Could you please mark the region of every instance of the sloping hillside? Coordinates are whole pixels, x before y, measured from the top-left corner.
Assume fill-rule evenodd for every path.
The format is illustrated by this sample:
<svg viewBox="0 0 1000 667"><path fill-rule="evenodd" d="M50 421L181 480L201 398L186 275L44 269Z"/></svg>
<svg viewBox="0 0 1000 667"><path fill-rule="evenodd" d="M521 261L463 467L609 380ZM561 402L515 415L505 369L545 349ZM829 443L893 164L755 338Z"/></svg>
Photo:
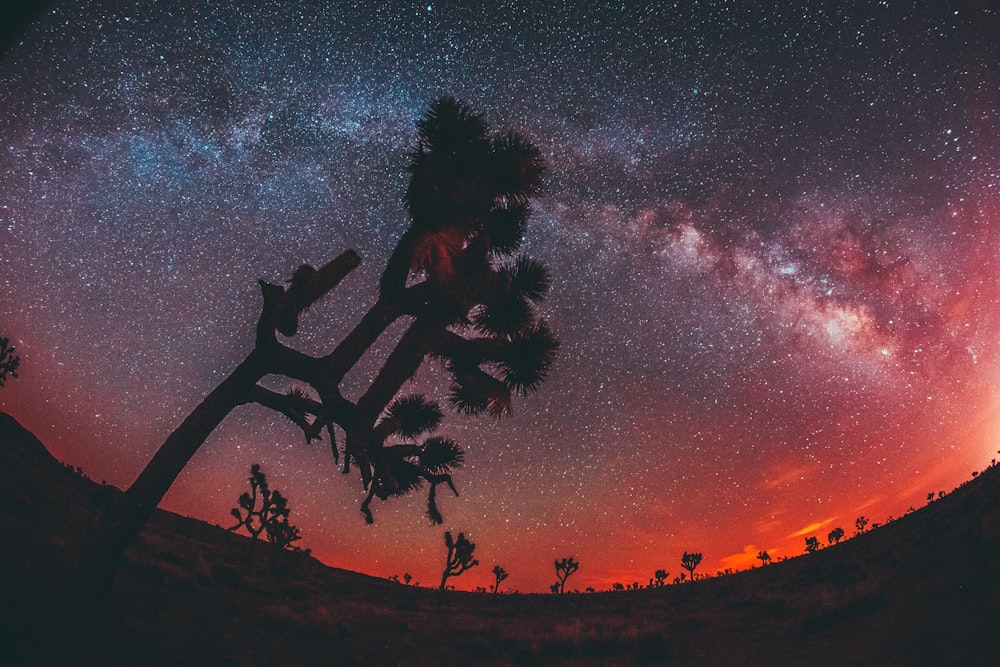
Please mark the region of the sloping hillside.
<svg viewBox="0 0 1000 667"><path fill-rule="evenodd" d="M179 665L508 664L997 664L992 633L1000 616L1000 574L997 569L1000 540L1000 468L994 467L950 495L888 525L818 553L731 576L649 590L579 595L493 595L431 591L330 568L302 554L285 553L274 570L264 549L252 566L245 563L246 539L196 520L159 511L129 553L116 588L116 616L110 623L66 616L59 604L72 578L73 556L96 506L117 492L84 479L52 458L41 443L9 416L0 414L0 527L4 540L0 563L9 608L17 610L15 623L3 625L12 664Z"/></svg>

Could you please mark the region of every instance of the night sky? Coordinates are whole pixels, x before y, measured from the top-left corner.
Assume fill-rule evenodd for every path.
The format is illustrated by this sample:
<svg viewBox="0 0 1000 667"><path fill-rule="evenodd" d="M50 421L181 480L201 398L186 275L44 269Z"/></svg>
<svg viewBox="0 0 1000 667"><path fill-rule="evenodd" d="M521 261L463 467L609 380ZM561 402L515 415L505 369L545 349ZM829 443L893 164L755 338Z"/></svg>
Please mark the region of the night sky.
<svg viewBox="0 0 1000 667"><path fill-rule="evenodd" d="M358 509L364 493L357 475L342 477L326 442L306 446L297 426L257 405L240 408L215 432L165 497L165 508L225 525L254 462L287 497L307 547L326 563L382 576L408 572L426 586L439 581L445 528L470 534L482 566L453 581L460 589L489 585L495 563L509 571L508 588L544 592L555 579L553 560L572 555L582 564L567 588L647 581L659 567L677 576L683 550L704 553L703 572L748 566L762 548L775 559L803 553L804 537L843 527L850 536L859 514L880 522L968 479L1000 450L1000 17L993 3L807 3L734 2L614 3L588 10L538 3L370 3L211 2L196 10L148 2L58 2L12 43L0 67L0 333L14 339L22 359L19 377L0 389L0 404L44 441L56 456L113 485L128 486L170 431L250 351L260 305L259 278L282 284L302 262L318 265L351 247L363 257L362 267L307 314L293 344L310 353L327 352L375 300L377 276L407 221L403 199L416 122L434 98L449 93L483 113L492 128L519 130L541 149L549 168L523 247L550 267L554 285L541 310L563 343L548 382L502 422L451 415L441 431L466 447L466 466L455 475L461 497L441 496L444 527L429 525L423 494L373 505L376 524L368 527ZM393 342L386 340L344 392L356 398ZM446 378L429 363L406 391L442 392Z"/></svg>

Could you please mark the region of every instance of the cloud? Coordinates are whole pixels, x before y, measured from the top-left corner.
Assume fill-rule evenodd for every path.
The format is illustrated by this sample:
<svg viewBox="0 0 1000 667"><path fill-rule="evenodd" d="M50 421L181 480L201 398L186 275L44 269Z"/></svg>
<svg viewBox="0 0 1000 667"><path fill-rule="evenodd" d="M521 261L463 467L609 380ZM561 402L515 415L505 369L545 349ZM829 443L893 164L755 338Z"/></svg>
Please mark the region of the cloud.
<svg viewBox="0 0 1000 667"><path fill-rule="evenodd" d="M748 568L752 565L760 565L761 561L757 557L760 552L765 550L758 547L752 544L747 544L741 552L729 555L720 559L720 565L725 569L739 570ZM776 551L770 549L768 552L772 559L775 557Z"/></svg>
<svg viewBox="0 0 1000 667"><path fill-rule="evenodd" d="M838 517L831 517L821 521L815 522L806 526L803 528L789 535L788 539L804 536L813 533L834 522Z"/></svg>
<svg viewBox="0 0 1000 667"><path fill-rule="evenodd" d="M765 480L763 484L765 488L773 489L783 487L799 481L803 481L813 468L809 465L795 466L779 463L771 468L764 476Z"/></svg>

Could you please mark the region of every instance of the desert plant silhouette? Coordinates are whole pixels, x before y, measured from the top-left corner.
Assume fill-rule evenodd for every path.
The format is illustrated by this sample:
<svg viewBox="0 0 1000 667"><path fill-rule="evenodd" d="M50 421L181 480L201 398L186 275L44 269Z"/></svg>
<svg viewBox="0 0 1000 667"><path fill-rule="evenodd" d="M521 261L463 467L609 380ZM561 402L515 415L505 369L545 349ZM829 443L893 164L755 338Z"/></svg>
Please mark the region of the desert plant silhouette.
<svg viewBox="0 0 1000 667"><path fill-rule="evenodd" d="M579 563L575 561L572 557L554 561L557 581L552 588L552 592L562 594L565 592L565 583L569 576L579 569Z"/></svg>
<svg viewBox="0 0 1000 667"><path fill-rule="evenodd" d="M828 534L828 544L836 544L845 537L845 532L842 527L837 527Z"/></svg>
<svg viewBox="0 0 1000 667"><path fill-rule="evenodd" d="M334 461L342 461L344 473L357 470L366 495L360 509L370 523L372 499L386 500L428 486L427 513L432 522L442 522L435 494L442 483L457 494L450 472L462 464L462 449L448 438L427 436L440 424L442 410L437 402L423 396L396 397L428 356L440 360L451 381L449 400L460 414L500 417L510 412L513 396L534 392L545 379L558 347L557 339L535 309L550 287L549 273L539 261L516 256L530 215L530 200L539 192L544 166L538 149L515 133L493 134L480 116L451 97L433 101L418 127L418 143L409 160L410 181L404 196L410 219L380 278L377 300L357 324L327 355L311 356L289 346L275 334L291 337L297 333L300 314L337 286L362 260L350 249L319 268L299 266L286 288L260 280L263 302L253 350L168 437L132 485L100 516L90 539L82 550L72 595L81 606L110 608L112 582L125 550L184 467L222 420L238 406L255 403L287 416L301 430L307 443L328 434ZM391 325L402 318L408 326L364 392L353 400L340 393L342 380ZM282 394L257 383L266 376L283 377L310 387L318 397L295 390Z"/></svg>
<svg viewBox="0 0 1000 667"><path fill-rule="evenodd" d="M445 544L448 550L446 561L439 590L444 592L448 578L459 576L469 569L478 565L478 560L473 559L475 544L469 541L463 533L459 533L457 539L453 539L450 531L446 531L444 535Z"/></svg>
<svg viewBox="0 0 1000 667"><path fill-rule="evenodd" d="M660 587L664 587L665 583L668 576L668 572L662 569L657 569L654 574L655 578L655 586Z"/></svg>
<svg viewBox="0 0 1000 667"><path fill-rule="evenodd" d="M15 348L7 337L0 337L0 388L4 385L8 377L14 378L18 377L17 372L20 362L19 356L15 355Z"/></svg>
<svg viewBox="0 0 1000 667"><path fill-rule="evenodd" d="M814 553L820 549L820 544L818 538L814 536L810 536L805 538L805 548L806 552L810 553Z"/></svg>
<svg viewBox="0 0 1000 667"><path fill-rule="evenodd" d="M298 529L288 523L290 511L285 497L277 490L271 490L264 474L258 464L252 464L248 481L252 491L242 493L238 500L238 507L232 509L231 514L237 519L237 523L228 530L233 531L243 528L249 533L251 540L247 558L247 563L252 563L256 543L261 533L266 533L268 539L278 551L283 550L294 541L300 539Z"/></svg>
<svg viewBox="0 0 1000 667"><path fill-rule="evenodd" d="M286 514L266 526L267 539L272 546L272 557L271 566L272 570L277 568L279 556L290 547L292 551L299 551L298 547L291 547L292 543L300 540L301 536L298 527L294 526L289 523L287 514Z"/></svg>
<svg viewBox="0 0 1000 667"><path fill-rule="evenodd" d="M683 568L688 570L690 574L689 580L694 581L695 577L694 571L701 562L703 557L701 553L689 553L685 551L682 556L681 564Z"/></svg>
<svg viewBox="0 0 1000 667"><path fill-rule="evenodd" d="M766 565L771 562L771 558L767 551L760 551L757 556L757 559L761 561L762 566Z"/></svg>
<svg viewBox="0 0 1000 667"><path fill-rule="evenodd" d="M865 532L866 528L869 523L869 519L863 516L860 516L855 520L856 534L860 535Z"/></svg>
<svg viewBox="0 0 1000 667"><path fill-rule="evenodd" d="M495 577L496 581L493 588L493 592L495 595L498 591L500 583L508 578L509 575L502 566L496 565L493 569L493 573Z"/></svg>

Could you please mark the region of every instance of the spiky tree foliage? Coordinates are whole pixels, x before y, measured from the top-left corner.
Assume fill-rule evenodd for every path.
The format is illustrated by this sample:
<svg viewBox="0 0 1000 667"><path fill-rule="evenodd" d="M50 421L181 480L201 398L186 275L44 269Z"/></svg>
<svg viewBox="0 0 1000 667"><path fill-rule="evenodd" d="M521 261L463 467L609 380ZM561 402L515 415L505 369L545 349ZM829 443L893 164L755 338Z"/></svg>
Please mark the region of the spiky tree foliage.
<svg viewBox="0 0 1000 667"><path fill-rule="evenodd" d="M500 583L508 578L508 574L502 566L496 565L493 569L493 573L496 580L493 589L494 594L498 593Z"/></svg>
<svg viewBox="0 0 1000 667"><path fill-rule="evenodd" d="M828 544L835 544L845 537L845 530L841 527L837 527L828 534Z"/></svg>
<svg viewBox="0 0 1000 667"><path fill-rule="evenodd" d="M410 221L380 276L377 300L351 331L327 355L315 356L298 351L275 334L291 337L298 332L300 315L337 286L362 260L350 250L317 269L303 264L285 287L260 281L263 302L254 348L233 373L214 389L167 439L137 479L99 523L93 544L83 552L74 594L77 601L110 601L111 582L125 549L192 456L223 419L238 406L254 402L284 415L302 430L307 444L327 435L334 460L340 462L344 473L357 472L365 495L360 508L367 521L373 521L372 501L398 497L425 487L428 493L427 515L434 523L442 521L435 494L441 484L457 493L451 474L462 463L462 450L452 441L432 434L441 422L442 408L428 396L397 397L425 359L437 359L450 380L449 401L460 414L500 417L510 413L514 397L535 391L546 377L557 349L557 340L537 311L552 282L544 266L518 254L530 213L530 202L542 186L543 162L537 148L517 134L492 133L480 115L451 98L436 100L418 126L416 147L409 157L410 180L404 198ZM342 380L400 318L409 323L381 367L358 397L341 393ZM287 393L275 392L259 383L266 376L285 377L300 387Z"/></svg>
<svg viewBox="0 0 1000 667"><path fill-rule="evenodd" d="M439 590L444 591L448 578L459 576L469 569L478 565L478 561L473 558L475 544L469 541L463 533L459 533L457 539L453 539L450 531L446 531L444 535L445 543L448 550L446 560L446 565L443 571L442 578Z"/></svg>
<svg viewBox="0 0 1000 667"><path fill-rule="evenodd" d="M300 540L301 536L298 527L290 524L287 513L283 516L280 516L265 527L267 538L272 547L272 556L271 566L274 570L277 566L279 556L295 542ZM293 551L298 548L292 547Z"/></svg>
<svg viewBox="0 0 1000 667"><path fill-rule="evenodd" d="M664 587L665 583L668 576L668 572L663 569L659 569L654 572L655 580L655 587Z"/></svg>
<svg viewBox="0 0 1000 667"><path fill-rule="evenodd" d="M814 553L820 549L820 544L818 538L814 536L810 536L805 538L805 549L807 553Z"/></svg>
<svg viewBox="0 0 1000 667"><path fill-rule="evenodd" d="M702 553L690 553L686 552L683 552L681 564L683 568L688 570L690 574L690 579L692 582L695 578L694 571L702 560Z"/></svg>
<svg viewBox="0 0 1000 667"><path fill-rule="evenodd" d="M565 583L569 576L579 569L579 563L575 561L572 557L554 561L557 580L558 593L562 595L565 591Z"/></svg>
<svg viewBox="0 0 1000 667"><path fill-rule="evenodd" d="M255 546L260 535L266 533L267 538L278 550L282 550L300 538L298 529L288 523L290 512L286 498L277 490L271 490L263 472L258 464L252 464L248 480L252 490L241 494L238 500L238 507L232 508L231 513L238 522L228 530L235 531L244 528L251 538L247 561L252 563Z"/></svg>
<svg viewBox="0 0 1000 667"><path fill-rule="evenodd" d="M761 561L762 566L766 565L771 562L771 558L767 551L760 551L757 556L757 559Z"/></svg>
<svg viewBox="0 0 1000 667"><path fill-rule="evenodd" d="M863 516L858 516L855 522L856 533L861 534L865 531L869 523L869 519Z"/></svg>
<svg viewBox="0 0 1000 667"><path fill-rule="evenodd" d="M20 362L19 356L15 355L15 347L10 344L10 340L6 337L0 337L0 388L4 385L9 375L12 379L18 377L17 372Z"/></svg>

